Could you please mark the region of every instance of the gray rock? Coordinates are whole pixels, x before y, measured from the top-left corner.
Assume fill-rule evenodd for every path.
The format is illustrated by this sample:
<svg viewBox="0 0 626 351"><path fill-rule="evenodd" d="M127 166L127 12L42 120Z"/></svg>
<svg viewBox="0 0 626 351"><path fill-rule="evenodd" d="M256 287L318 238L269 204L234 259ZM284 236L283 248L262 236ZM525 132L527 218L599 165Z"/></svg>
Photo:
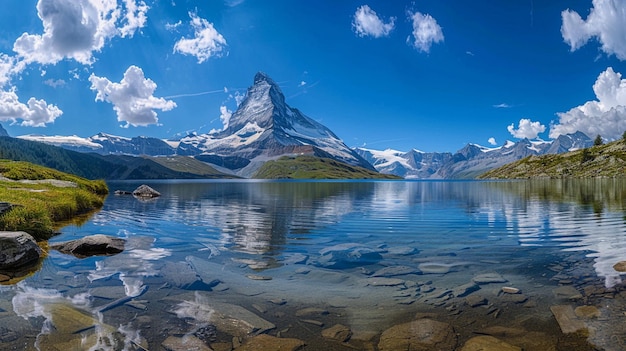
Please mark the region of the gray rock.
<svg viewBox="0 0 626 351"><path fill-rule="evenodd" d="M144 198L152 198L161 196L161 194L157 191L150 187L144 184L135 189L132 193L134 196Z"/></svg>
<svg viewBox="0 0 626 351"><path fill-rule="evenodd" d="M553 289L553 293L557 299L563 299L576 300L582 298L582 294L575 288L571 286L560 286L560 287Z"/></svg>
<svg viewBox="0 0 626 351"><path fill-rule="evenodd" d="M435 321L430 319L421 319L410 322L394 326L384 331L381 335L378 347L380 351L399 350L423 351L440 350L454 350L457 343L457 337L451 325L447 323Z"/></svg>
<svg viewBox="0 0 626 351"><path fill-rule="evenodd" d="M26 265L30 263L33 263L40 259L42 251L32 236L25 232L0 232L0 269L9 269Z"/></svg>
<svg viewBox="0 0 626 351"><path fill-rule="evenodd" d="M200 278L187 262L166 262L166 263L161 270L161 274L167 282L179 288L186 289L192 289L203 283Z"/></svg>
<svg viewBox="0 0 626 351"><path fill-rule="evenodd" d="M473 278L473 281L478 284L500 283L504 283L508 281L507 280L497 273L484 273L478 275Z"/></svg>
<svg viewBox="0 0 626 351"><path fill-rule="evenodd" d="M335 268L340 269L362 265L373 264L379 262L382 258L381 253L383 250L370 248L358 243L344 243L325 248L319 251L321 256L318 260L318 265L327 268Z"/></svg>
<svg viewBox="0 0 626 351"><path fill-rule="evenodd" d="M405 266L391 266L389 267L385 267L375 272L371 277L390 277L402 275L415 274L420 274L421 271L415 267Z"/></svg>
<svg viewBox="0 0 626 351"><path fill-rule="evenodd" d="M80 239L65 242L50 244L50 248L66 254L71 254L80 258L99 255L114 255L123 251L124 251L125 239L98 234L96 235L87 236Z"/></svg>
<svg viewBox="0 0 626 351"><path fill-rule="evenodd" d="M457 297L464 297L470 294L475 291L476 291L480 289L479 285L473 282L469 282L469 283L464 284L454 289L453 294Z"/></svg>
<svg viewBox="0 0 626 351"><path fill-rule="evenodd" d="M396 286L403 285L405 284L405 280L400 279L396 278L391 278L378 277L374 278L369 278L365 279L366 285L375 286Z"/></svg>

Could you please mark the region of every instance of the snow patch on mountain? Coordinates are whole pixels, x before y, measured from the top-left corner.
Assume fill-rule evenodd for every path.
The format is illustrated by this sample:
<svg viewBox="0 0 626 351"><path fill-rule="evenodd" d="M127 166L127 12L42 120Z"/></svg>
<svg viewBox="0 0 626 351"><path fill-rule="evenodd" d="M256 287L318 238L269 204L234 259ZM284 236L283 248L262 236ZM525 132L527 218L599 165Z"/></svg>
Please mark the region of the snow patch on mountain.
<svg viewBox="0 0 626 351"><path fill-rule="evenodd" d="M90 140L89 138L85 138L74 135L70 136L49 136L41 135L29 134L25 135L17 136L17 138L25 140L34 141L40 142L56 146L62 147L85 148L95 150L93 151L100 150L104 147L103 146Z"/></svg>

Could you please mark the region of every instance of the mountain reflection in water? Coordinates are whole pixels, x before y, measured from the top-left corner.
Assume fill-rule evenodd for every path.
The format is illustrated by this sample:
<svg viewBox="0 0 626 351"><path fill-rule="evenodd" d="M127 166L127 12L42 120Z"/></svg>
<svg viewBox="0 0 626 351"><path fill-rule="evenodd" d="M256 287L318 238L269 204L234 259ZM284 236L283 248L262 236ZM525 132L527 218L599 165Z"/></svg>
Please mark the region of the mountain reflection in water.
<svg viewBox="0 0 626 351"><path fill-rule="evenodd" d="M327 181L311 182L289 181L162 181L146 182L164 196L150 201L140 201L130 196L108 196L104 208L81 226L71 225L51 241L64 241L92 234L106 234L127 238L126 251L116 256L79 259L52 251L40 271L16 284L0 288L0 343L18 349L52 350L59 345L111 349L159 349L162 343L190 334L206 342L231 342L233 336L244 338L252 330L305 340L307 349L350 349L320 337L321 327L305 323L343 323L354 333L351 347L376 347L381 332L395 324L412 319L416 312L440 313L440 317L452 320L460 338L458 348L473 335L476 325L523 325L530 319L544 335L547 344L564 342L549 307L556 305L594 305L601 309L602 318L584 322L593 331L589 340L601 349L619 350L625 337L623 279L612 265L626 259L626 234L624 221L626 181L610 179L591 180L479 181ZM132 190L141 183L121 182L108 184L112 190ZM520 289L523 294L512 299L499 291L505 285ZM465 298L478 295L488 301L481 307L471 307ZM309 308L328 309L332 313L300 317ZM530 350L544 348L523 340L509 339ZM247 319L238 329L223 321ZM502 283L477 282L486 277Z"/></svg>

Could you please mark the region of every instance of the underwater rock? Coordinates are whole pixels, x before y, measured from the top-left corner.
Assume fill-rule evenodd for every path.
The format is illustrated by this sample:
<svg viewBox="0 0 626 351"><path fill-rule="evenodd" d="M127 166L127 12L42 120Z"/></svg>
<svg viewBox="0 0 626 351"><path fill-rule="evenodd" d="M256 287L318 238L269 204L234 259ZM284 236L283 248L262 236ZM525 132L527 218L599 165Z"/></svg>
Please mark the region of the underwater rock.
<svg viewBox="0 0 626 351"><path fill-rule="evenodd" d="M205 285L205 284L187 262L166 262L161 270L161 274L166 281L176 287L183 289L193 289L201 285Z"/></svg>
<svg viewBox="0 0 626 351"><path fill-rule="evenodd" d="M502 287L501 290L503 293L508 294L518 294L520 293L520 289L512 287Z"/></svg>
<svg viewBox="0 0 626 351"><path fill-rule="evenodd" d="M240 347L236 348L237 351L261 351L274 350L295 351L306 345L303 340L292 338L280 338L272 336L266 334L262 334L251 338L245 341Z"/></svg>
<svg viewBox="0 0 626 351"><path fill-rule="evenodd" d="M124 251L126 239L124 239L100 234L87 236L80 239L64 242L50 244L50 248L65 254L71 254L79 258L83 258L93 256L114 255Z"/></svg>
<svg viewBox="0 0 626 351"><path fill-rule="evenodd" d="M13 232L3 231L5 232L0 232L0 270L4 270L22 266L35 262L41 257L42 251L32 236L28 233L19 231Z"/></svg>
<svg viewBox="0 0 626 351"><path fill-rule="evenodd" d="M385 267L379 270L372 274L372 277L390 277L402 275L415 274L420 274L421 272L420 270L414 267L406 266L393 266Z"/></svg>
<svg viewBox="0 0 626 351"><path fill-rule="evenodd" d="M550 308L560 327L563 333L567 334L570 333L575 333L581 331L586 331L586 327L584 323L580 320L577 317L572 306L568 305L556 305L550 307Z"/></svg>
<svg viewBox="0 0 626 351"><path fill-rule="evenodd" d="M563 299L576 300L582 298L582 294L575 288L571 286L560 286L560 287L553 289L553 294L554 294L556 298Z"/></svg>
<svg viewBox="0 0 626 351"><path fill-rule="evenodd" d="M321 256L318 260L317 265L328 268L340 269L362 265L374 264L380 261L382 258L380 249L373 249L357 243L344 243L325 248L319 251Z"/></svg>
<svg viewBox="0 0 626 351"><path fill-rule="evenodd" d="M484 273L482 274L476 275L473 279L474 282L478 284L502 283L508 282L507 281L507 280L497 273Z"/></svg>
<svg viewBox="0 0 626 351"><path fill-rule="evenodd" d="M400 279L396 278L390 278L379 277L375 278L368 278L364 280L366 285L373 286L396 286L403 285L405 284L405 280Z"/></svg>
<svg viewBox="0 0 626 351"><path fill-rule="evenodd" d="M489 302L488 301L485 297L478 295L471 295L465 298L465 303L471 307L476 307L480 306L485 305Z"/></svg>
<svg viewBox="0 0 626 351"><path fill-rule="evenodd" d="M445 274L450 272L455 267L461 265L457 263L430 262L426 262L418 265L418 269L424 274Z"/></svg>
<svg viewBox="0 0 626 351"><path fill-rule="evenodd" d="M421 319L410 322L394 326L384 331L381 335L378 347L380 351L403 350L420 351L443 350L454 350L457 343L457 336L450 324L429 319Z"/></svg>
<svg viewBox="0 0 626 351"><path fill-rule="evenodd" d="M626 261L621 261L613 265L614 270L618 271L619 272L626 272Z"/></svg>
<svg viewBox="0 0 626 351"><path fill-rule="evenodd" d="M189 350L198 351L213 351L203 341L196 337L192 335L186 335L182 337L170 336L160 345L165 349L169 351L191 351Z"/></svg>
<svg viewBox="0 0 626 351"><path fill-rule="evenodd" d="M173 311L181 319L190 318L199 323L210 323L216 327L219 331L224 332L233 336L242 337L264 333L275 328L275 325L241 306L215 301L206 293L197 291L193 294L185 294L172 298L178 300L182 300Z"/></svg>
<svg viewBox="0 0 626 351"><path fill-rule="evenodd" d="M591 306L587 305L585 306L581 306L577 307L574 311L576 315L577 316L583 318L589 319L593 318L597 318L601 316L601 312L595 306Z"/></svg>
<svg viewBox="0 0 626 351"><path fill-rule="evenodd" d="M345 342L349 340L352 335L352 331L346 326L340 324L336 324L329 328L322 330L321 334L324 338L334 340L341 342Z"/></svg>
<svg viewBox="0 0 626 351"><path fill-rule="evenodd" d="M161 194L157 191L147 185L143 184L144 185L141 185L132 192L132 195L142 198L152 198L161 196Z"/></svg>
<svg viewBox="0 0 626 351"><path fill-rule="evenodd" d="M453 294L457 297L464 297L480 289L480 286L474 282L470 282L459 286L453 290Z"/></svg>
<svg viewBox="0 0 626 351"><path fill-rule="evenodd" d="M521 347L514 346L496 338L492 336L481 335L483 336L477 336L470 339L463 346L460 351L522 351Z"/></svg>

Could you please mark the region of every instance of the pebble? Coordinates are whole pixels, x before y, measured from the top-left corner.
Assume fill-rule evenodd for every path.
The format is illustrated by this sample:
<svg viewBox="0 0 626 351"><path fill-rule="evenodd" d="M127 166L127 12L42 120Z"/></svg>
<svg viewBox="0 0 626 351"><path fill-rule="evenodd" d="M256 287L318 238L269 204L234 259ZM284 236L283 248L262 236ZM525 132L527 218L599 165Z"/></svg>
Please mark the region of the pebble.
<svg viewBox="0 0 626 351"><path fill-rule="evenodd" d="M516 294L520 293L520 289L512 287L502 287L501 291L507 294Z"/></svg>

